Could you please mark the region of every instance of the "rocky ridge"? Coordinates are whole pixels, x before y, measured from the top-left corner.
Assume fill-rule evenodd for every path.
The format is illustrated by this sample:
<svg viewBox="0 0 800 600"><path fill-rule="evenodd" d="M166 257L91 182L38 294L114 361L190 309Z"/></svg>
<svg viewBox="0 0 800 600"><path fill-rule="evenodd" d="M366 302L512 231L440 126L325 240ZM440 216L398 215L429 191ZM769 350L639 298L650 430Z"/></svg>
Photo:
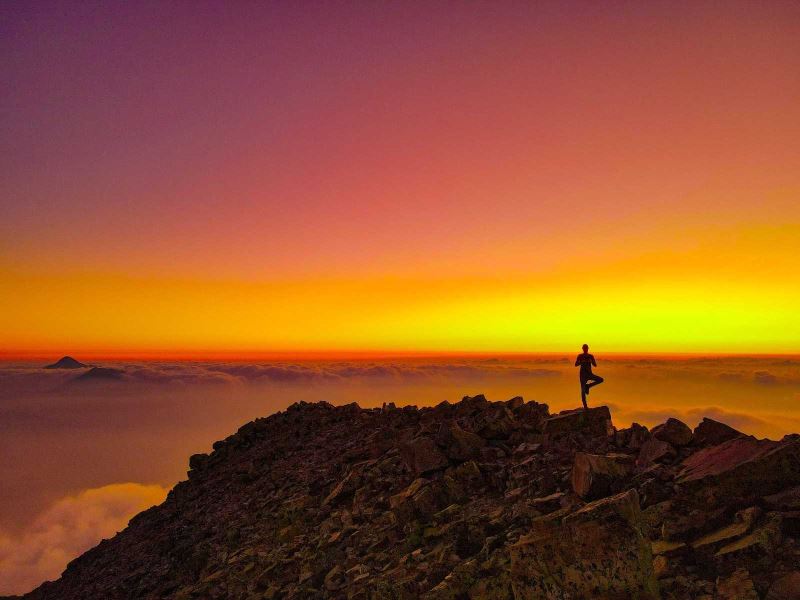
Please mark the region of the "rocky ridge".
<svg viewBox="0 0 800 600"><path fill-rule="evenodd" d="M245 424L236 434L214 444L212 453L191 456L188 480L177 484L163 504L135 516L126 529L70 563L60 579L23 596L29 600L94 598L251 599L347 598L351 600L430 599L616 599L789 600L800 596L800 435L778 441L758 440L707 418L693 430L674 418L651 430L639 425L615 431L607 407L550 414L547 405L515 399L496 403L477 396L428 408L385 406L381 409L302 402L274 415Z"/></svg>

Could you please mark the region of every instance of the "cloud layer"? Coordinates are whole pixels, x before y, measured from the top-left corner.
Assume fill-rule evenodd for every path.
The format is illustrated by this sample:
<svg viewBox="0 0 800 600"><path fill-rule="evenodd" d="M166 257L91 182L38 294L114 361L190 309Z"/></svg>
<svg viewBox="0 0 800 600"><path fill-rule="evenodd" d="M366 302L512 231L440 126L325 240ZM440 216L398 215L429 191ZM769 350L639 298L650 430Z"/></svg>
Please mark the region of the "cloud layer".
<svg viewBox="0 0 800 600"><path fill-rule="evenodd" d="M269 415L299 400L379 406L383 402L425 406L480 393L495 401L518 395L549 404L552 411L575 407L580 401L574 357L552 356L535 357L398 359L330 361L214 362L99 362L104 366L124 370L121 381L72 382L80 372L41 369L42 364L0 364L0 479L0 592L24 591L49 577L57 577L67 560L123 527L132 514L161 499L167 488L185 477L188 455L209 450L213 441L223 438L254 417ZM598 357L598 371L607 381L588 398L591 405L609 404L617 427L625 427L635 421L651 427L673 415L693 426L706 415L756 436L777 438L800 429L800 360L795 357L695 357L679 359L652 357ZM157 487L132 484L104 485L116 481L158 482Z"/></svg>
<svg viewBox="0 0 800 600"><path fill-rule="evenodd" d="M76 495L64 497L56 502L41 514L19 535L8 535L0 532L0 594L14 594L25 593L45 580L52 580L59 576L69 561L95 545L102 539L111 537L126 526L130 518L139 512L164 500L167 490L159 485L144 485L136 483L120 483L85 490Z"/></svg>

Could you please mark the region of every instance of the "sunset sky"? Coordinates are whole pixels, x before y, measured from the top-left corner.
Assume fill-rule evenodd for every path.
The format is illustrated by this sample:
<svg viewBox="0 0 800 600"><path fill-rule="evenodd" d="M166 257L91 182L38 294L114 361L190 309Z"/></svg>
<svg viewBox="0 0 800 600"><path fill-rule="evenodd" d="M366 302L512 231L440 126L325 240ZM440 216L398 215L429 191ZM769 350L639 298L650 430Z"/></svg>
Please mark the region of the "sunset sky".
<svg viewBox="0 0 800 600"><path fill-rule="evenodd" d="M248 354L272 352L474 352L561 351L587 341L606 352L796 352L800 329L800 3L692 2L676 11L661 3L369 3L361 4L227 3L5 3L0 6L0 326L3 354L157 355Z"/></svg>

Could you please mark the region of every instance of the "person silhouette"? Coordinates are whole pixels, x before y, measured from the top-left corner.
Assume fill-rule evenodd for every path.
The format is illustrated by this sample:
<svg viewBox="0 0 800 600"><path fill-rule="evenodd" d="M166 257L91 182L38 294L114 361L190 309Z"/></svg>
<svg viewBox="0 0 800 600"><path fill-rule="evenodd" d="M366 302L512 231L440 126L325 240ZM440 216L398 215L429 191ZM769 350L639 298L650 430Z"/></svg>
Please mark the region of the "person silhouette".
<svg viewBox="0 0 800 600"><path fill-rule="evenodd" d="M575 362L575 366L580 366L579 377L581 385L581 397L584 408L589 409L585 398L589 393L590 388L604 382L604 379L598 375L592 372L592 366L597 366L594 356L588 352L589 346L585 343L582 347L583 353L578 355Z"/></svg>

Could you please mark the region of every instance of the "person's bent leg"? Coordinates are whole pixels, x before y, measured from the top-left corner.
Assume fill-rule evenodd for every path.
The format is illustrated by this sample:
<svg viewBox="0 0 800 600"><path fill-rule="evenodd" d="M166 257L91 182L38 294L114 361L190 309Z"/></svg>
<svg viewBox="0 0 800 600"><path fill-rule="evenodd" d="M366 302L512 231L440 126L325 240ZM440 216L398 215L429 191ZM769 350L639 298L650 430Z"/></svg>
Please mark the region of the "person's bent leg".
<svg viewBox="0 0 800 600"><path fill-rule="evenodd" d="M600 384L604 382L603 378L597 375L593 375L591 382L587 384L587 387L593 387Z"/></svg>

